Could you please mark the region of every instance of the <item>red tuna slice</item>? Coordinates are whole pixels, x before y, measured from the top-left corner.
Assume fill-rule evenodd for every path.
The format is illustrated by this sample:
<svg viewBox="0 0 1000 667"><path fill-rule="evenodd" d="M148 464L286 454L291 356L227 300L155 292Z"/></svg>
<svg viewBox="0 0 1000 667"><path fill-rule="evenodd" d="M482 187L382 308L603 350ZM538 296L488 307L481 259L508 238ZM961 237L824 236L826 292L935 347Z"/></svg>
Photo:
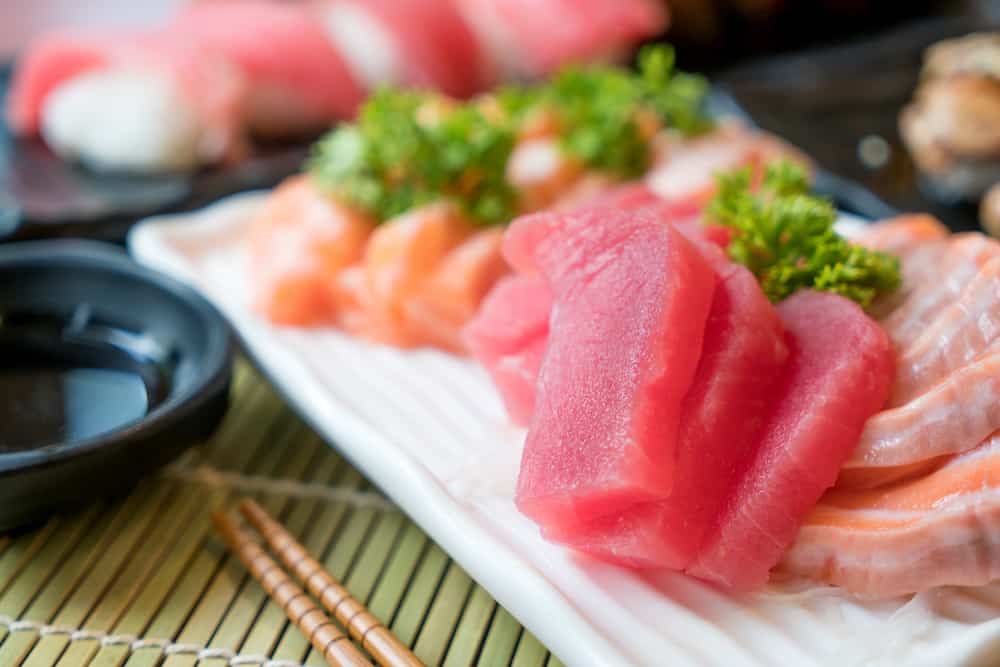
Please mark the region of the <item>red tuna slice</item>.
<svg viewBox="0 0 1000 667"><path fill-rule="evenodd" d="M656 210L660 216L676 220L694 218L698 216L703 212L704 204L703 198L699 195L688 197L676 197L669 199L663 197L658 194L644 182L638 182L622 185L600 194L588 203L595 205L616 206L631 210L642 208L651 208Z"/></svg>
<svg viewBox="0 0 1000 667"><path fill-rule="evenodd" d="M691 240L709 242L724 248L728 246L732 238L732 230L717 224L704 224L690 215L686 208L675 209L670 202L664 200L642 182L620 186L592 198L579 207L572 209L570 213L583 213L600 209L610 210L614 213L629 212L641 212L673 225ZM545 225L531 225L519 229L511 234L510 230L505 237L503 252L509 264L519 272L530 273L536 270L532 251L540 237L547 234Z"/></svg>
<svg viewBox="0 0 1000 667"><path fill-rule="evenodd" d="M673 482L678 423L682 399L690 388L702 347L702 339L716 281L713 270L696 247L672 227L647 215L596 209L571 214L541 213L517 219L506 233L509 246L526 251L525 241L531 241L530 257L549 284L554 296L548 344L539 374L534 413L525 443L515 500L519 509L546 529L615 512L636 503L664 497Z"/></svg>
<svg viewBox="0 0 1000 667"><path fill-rule="evenodd" d="M674 225L691 240L704 240L724 248L731 242L733 230L722 225L702 223L699 218L703 210L701 202L696 198L686 200L682 199L672 201L664 199L654 192L647 184L641 182L622 185L602 193L584 202L584 207L606 207L632 211L645 210Z"/></svg>
<svg viewBox="0 0 1000 667"><path fill-rule="evenodd" d="M620 513L578 526L556 526L544 533L548 539L566 544L602 559L634 567L663 567L680 570L690 565L696 555L705 533L721 509L739 470L744 470L753 455L788 354L782 325L776 310L763 293L755 277L743 266L726 262L720 256L719 277L705 331L703 350L691 388L683 400L675 468L675 481L668 497L659 502L629 508Z"/></svg>
<svg viewBox="0 0 1000 667"><path fill-rule="evenodd" d="M520 425L527 425L534 408L536 382L547 342L552 297L546 281L536 276L510 276L501 280L484 300L477 315L463 330L463 339L472 355L486 367L499 391L512 421Z"/></svg>
<svg viewBox="0 0 1000 667"><path fill-rule="evenodd" d="M491 69L475 35L452 2L420 0L319 0L314 4L320 9L328 33L354 65L358 75L370 87L399 83L418 88L438 90L452 96L467 97L487 88L493 81ZM372 29L385 33L382 39L371 39ZM364 47L369 53L359 53L358 46Z"/></svg>
<svg viewBox="0 0 1000 667"><path fill-rule="evenodd" d="M667 15L663 4L653 0L498 0L454 0L501 70L509 76L523 75L536 76L549 73L564 64L625 55L636 43L659 34L667 25Z"/></svg>
<svg viewBox="0 0 1000 667"><path fill-rule="evenodd" d="M762 585L796 534L800 525L826 489L832 486L842 465L857 443L865 421L882 407L888 396L894 370L892 345L884 331L853 302L834 294L802 290L778 305L791 354L778 390L778 398L752 462L739 479L688 574L742 591Z"/></svg>
<svg viewBox="0 0 1000 667"><path fill-rule="evenodd" d="M352 75L345 60L329 40L312 13L291 3L251 0L237 3L211 2L194 4L179 15L168 30L180 42L196 44L227 59L242 70L250 83L250 121L258 130L278 132L298 126L325 125L334 120L351 117L363 99L365 91Z"/></svg>

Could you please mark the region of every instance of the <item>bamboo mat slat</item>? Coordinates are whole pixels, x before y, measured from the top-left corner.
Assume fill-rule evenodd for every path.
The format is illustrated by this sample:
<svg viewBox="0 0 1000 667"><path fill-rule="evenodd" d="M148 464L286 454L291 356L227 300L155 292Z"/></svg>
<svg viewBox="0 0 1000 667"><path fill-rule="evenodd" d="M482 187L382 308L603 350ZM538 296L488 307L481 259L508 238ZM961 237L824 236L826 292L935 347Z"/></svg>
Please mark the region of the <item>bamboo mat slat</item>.
<svg viewBox="0 0 1000 667"><path fill-rule="evenodd" d="M222 667L255 659L271 667L322 666L324 661L210 530L209 512L247 494L273 514L338 578L430 666L563 667L545 648L380 492L296 418L248 364L239 363L234 375L232 408L215 436L157 474L139 481L125 497L101 501L33 527L0 538L0 667Z"/></svg>

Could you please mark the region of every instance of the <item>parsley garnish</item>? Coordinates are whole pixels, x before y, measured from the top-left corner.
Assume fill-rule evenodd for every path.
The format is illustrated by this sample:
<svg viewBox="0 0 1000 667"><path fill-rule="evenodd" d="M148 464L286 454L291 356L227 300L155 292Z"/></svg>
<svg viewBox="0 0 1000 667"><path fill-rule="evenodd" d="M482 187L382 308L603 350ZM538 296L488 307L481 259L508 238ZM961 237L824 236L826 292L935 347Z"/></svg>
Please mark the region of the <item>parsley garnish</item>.
<svg viewBox="0 0 1000 667"><path fill-rule="evenodd" d="M807 178L802 169L786 160L768 166L760 191L751 189L751 170L743 169L717 176L718 192L708 207L706 221L731 227L737 232L729 248L730 258L748 267L758 279L765 294L775 303L800 289L808 288L841 294L867 308L878 295L895 290L900 284L899 258L851 244L832 230L838 213L829 201L809 194Z"/></svg>
<svg viewBox="0 0 1000 667"><path fill-rule="evenodd" d="M383 90L365 103L355 124L344 125L332 131L318 143L307 168L322 186L346 201L372 212L383 221L415 207L444 198L458 203L473 220L484 224L505 223L514 215L515 196L505 176L506 164L514 144L514 132L508 125L490 122L475 105L455 103L430 94L389 90Z"/></svg>
<svg viewBox="0 0 1000 667"><path fill-rule="evenodd" d="M446 198L460 205L472 220L482 224L505 223L516 214L516 196L506 177L506 167L519 130L534 117L553 115L559 142L567 153L589 166L624 178L635 178L648 169L652 136L664 126L684 134L694 134L712 127L700 110L707 83L700 77L675 71L673 50L666 45L645 48L639 55L639 72L612 66L575 66L564 69L548 82L501 89L490 99L461 103L434 94L391 90L380 91L363 105L356 123L341 125L318 142L307 168L320 185L335 195L385 220L428 202Z"/></svg>
<svg viewBox="0 0 1000 667"><path fill-rule="evenodd" d="M707 88L705 78L677 71L674 65L674 51L668 44L645 47L638 56L638 73L621 67L593 65L567 67L555 75L551 81L536 86L508 87L497 93L501 106L512 119L523 118L529 111L540 108L550 109L558 118L560 144L567 153L581 160L586 166L633 179L646 171L650 160L650 138L661 127L669 128L686 135L698 134L711 128L712 124L702 112L702 104Z"/></svg>

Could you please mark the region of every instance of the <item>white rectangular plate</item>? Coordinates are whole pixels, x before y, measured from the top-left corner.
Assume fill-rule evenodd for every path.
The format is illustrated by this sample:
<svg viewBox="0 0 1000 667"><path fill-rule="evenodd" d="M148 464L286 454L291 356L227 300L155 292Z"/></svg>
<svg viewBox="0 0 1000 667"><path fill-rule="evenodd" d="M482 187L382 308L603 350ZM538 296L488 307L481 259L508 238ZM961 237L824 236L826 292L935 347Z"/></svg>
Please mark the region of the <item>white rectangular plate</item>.
<svg viewBox="0 0 1000 667"><path fill-rule="evenodd" d="M153 218L140 224L129 237L134 257L198 288L228 316L254 359L306 420L378 485L551 650L571 667L626 665L670 666L693 665L934 665L978 664L1000 648L1000 585L971 589L945 588L912 597L883 601L861 601L831 587L776 588L736 598L678 573L639 574L582 558L542 540L536 528L516 511L512 499L524 431L511 427L485 372L470 361L431 350L405 351L366 343L334 331L278 328L253 313L245 232L264 195L252 193L232 197L196 213Z"/></svg>

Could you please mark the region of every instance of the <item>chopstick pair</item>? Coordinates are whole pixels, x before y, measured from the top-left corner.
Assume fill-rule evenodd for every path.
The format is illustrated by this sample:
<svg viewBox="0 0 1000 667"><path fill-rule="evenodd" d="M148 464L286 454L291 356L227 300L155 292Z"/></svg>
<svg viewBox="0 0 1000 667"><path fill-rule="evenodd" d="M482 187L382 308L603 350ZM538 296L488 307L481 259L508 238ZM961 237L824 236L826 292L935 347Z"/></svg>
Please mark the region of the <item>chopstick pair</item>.
<svg viewBox="0 0 1000 667"><path fill-rule="evenodd" d="M425 667L423 663L313 558L287 531L253 500L245 499L239 505L240 512L289 571L306 587L307 593L254 541L252 536L221 510L214 513L212 518L216 530L272 599L282 607L288 617L305 635L331 667L371 667L371 663L355 647L350 638L359 642L382 667ZM324 608L349 632L349 637L331 621ZM322 608L313 601L310 594L318 600Z"/></svg>

